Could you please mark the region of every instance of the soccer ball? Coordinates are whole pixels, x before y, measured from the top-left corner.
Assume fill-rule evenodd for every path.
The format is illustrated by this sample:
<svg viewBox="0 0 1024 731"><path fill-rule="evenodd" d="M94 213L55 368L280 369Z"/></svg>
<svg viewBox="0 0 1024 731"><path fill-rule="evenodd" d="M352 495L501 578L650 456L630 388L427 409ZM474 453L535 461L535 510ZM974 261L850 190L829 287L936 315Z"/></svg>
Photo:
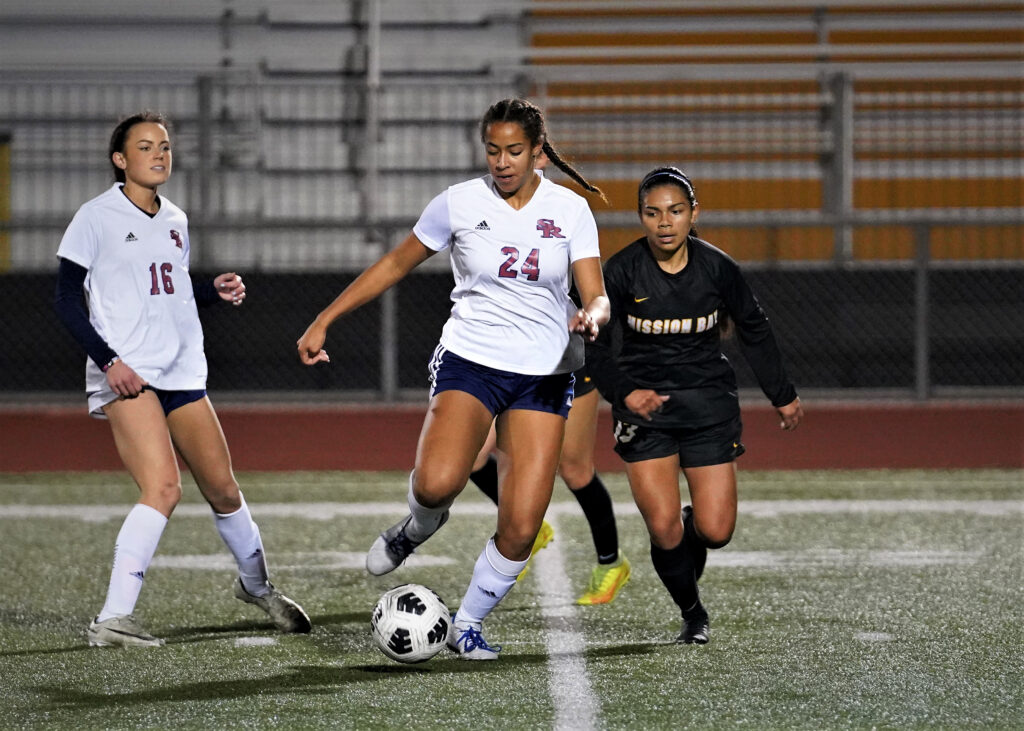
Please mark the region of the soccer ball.
<svg viewBox="0 0 1024 731"><path fill-rule="evenodd" d="M435 655L445 646L450 624L449 609L439 595L427 587L416 584L404 584L391 589L382 595L374 608L371 618L371 633L380 650L391 659L404 663L416 663L426 661Z"/></svg>

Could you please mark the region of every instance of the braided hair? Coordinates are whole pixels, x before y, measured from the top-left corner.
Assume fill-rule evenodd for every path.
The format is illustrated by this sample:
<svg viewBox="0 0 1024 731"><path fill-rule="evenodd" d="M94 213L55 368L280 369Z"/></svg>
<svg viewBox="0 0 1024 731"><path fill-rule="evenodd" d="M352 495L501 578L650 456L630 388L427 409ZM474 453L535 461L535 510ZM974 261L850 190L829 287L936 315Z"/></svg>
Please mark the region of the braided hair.
<svg viewBox="0 0 1024 731"><path fill-rule="evenodd" d="M539 107L528 100L516 98L508 98L494 103L485 113L480 124L481 141L486 141L487 130L493 123L509 122L518 124L523 130L532 145L542 143L542 149L552 163L587 191L598 194L604 202L608 202L603 192L584 178L580 173L562 158L549 141L543 113Z"/></svg>

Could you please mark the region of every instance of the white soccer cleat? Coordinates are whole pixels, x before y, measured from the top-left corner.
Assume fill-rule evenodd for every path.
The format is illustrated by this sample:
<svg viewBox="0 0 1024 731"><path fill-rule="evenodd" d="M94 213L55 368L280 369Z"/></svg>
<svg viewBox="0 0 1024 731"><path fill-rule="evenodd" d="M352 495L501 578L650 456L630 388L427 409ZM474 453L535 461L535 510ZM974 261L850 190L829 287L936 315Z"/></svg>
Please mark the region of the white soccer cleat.
<svg viewBox="0 0 1024 731"><path fill-rule="evenodd" d="M311 621L301 606L280 592L270 583L270 594L260 597L249 594L243 585L240 578L236 577L234 584L234 595L240 600L257 606L267 613L279 631L286 633L309 633L311 629Z"/></svg>
<svg viewBox="0 0 1024 731"><path fill-rule="evenodd" d="M453 616L449 632L447 643L448 648L457 654L463 659L470 660L496 660L501 649L500 645L490 646L483 637L481 632L482 626L463 622L456 622Z"/></svg>
<svg viewBox="0 0 1024 731"><path fill-rule="evenodd" d="M144 630L136 618L132 614L112 617L99 623L95 618L88 626L87 633L88 645L93 646L155 647L165 645L164 640L154 637Z"/></svg>
<svg viewBox="0 0 1024 731"><path fill-rule="evenodd" d="M373 543L366 556L366 569L371 575L379 576L389 573L402 564L427 538L417 542L410 539L406 533L406 528L413 517L409 515L383 532ZM445 510L434 532L446 523L449 517L449 511Z"/></svg>

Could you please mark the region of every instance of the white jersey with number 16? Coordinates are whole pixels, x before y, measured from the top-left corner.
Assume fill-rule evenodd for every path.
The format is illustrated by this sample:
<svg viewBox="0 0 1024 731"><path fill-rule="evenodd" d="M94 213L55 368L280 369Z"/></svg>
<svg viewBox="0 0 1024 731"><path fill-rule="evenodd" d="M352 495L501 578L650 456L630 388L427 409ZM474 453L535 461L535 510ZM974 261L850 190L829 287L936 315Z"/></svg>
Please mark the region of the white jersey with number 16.
<svg viewBox="0 0 1024 731"><path fill-rule="evenodd" d="M88 269L85 286L91 324L118 356L153 387L170 390L198 390L206 387L207 365L203 348L203 337L189 273L189 243L186 214L163 196L159 211L152 218L133 204L123 193L118 183L105 192L81 206L64 234L57 255ZM86 364L86 392L94 392L106 386L105 374L88 358Z"/></svg>

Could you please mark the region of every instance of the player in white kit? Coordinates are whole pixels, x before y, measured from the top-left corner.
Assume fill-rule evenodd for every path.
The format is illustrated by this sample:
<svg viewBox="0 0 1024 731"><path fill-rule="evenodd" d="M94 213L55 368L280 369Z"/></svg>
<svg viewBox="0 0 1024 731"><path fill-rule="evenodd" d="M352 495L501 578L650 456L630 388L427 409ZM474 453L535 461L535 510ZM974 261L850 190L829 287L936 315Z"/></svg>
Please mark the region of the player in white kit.
<svg viewBox="0 0 1024 731"><path fill-rule="evenodd" d="M218 420L205 391L207 367L197 306L225 300L240 306L247 295L240 276L227 272L194 287L189 272L189 240L186 214L156 191L171 175L172 155L166 120L156 113L143 112L124 119L113 131L109 152L117 183L79 209L61 240L56 305L58 316L87 353L86 386L90 414L110 421L117 450L142 495L125 520L116 539L113 565L105 605L86 630L89 645L158 646L164 642L148 633L133 615L144 578L166 524L181 495L181 481L174 450L183 458L213 511L216 527L235 559L240 573L234 584L235 596L264 610L282 632L309 632L312 624L303 609L270 584L260 533L234 478L229 451Z"/></svg>
<svg viewBox="0 0 1024 731"><path fill-rule="evenodd" d="M330 323L379 295L436 252L448 249L454 274L453 307L431 362L431 397L409 483L409 515L382 533L367 554L367 571L378 576L394 570L447 520L451 503L466 484L475 459L495 421L498 447L508 458L508 469L500 492L496 533L478 557L470 585L452 622L447 646L465 659L496 659L499 647L489 645L482 636L482 622L515 583L526 563L550 500L573 390L573 371L583 363L583 339L592 340L609 315L601 268L596 225L585 199L535 172L536 157L543 151L553 163L590 191L597 190L561 159L548 141L541 109L523 99L506 99L491 106L480 124L490 174L449 187L429 203L409 236L354 280L310 325L298 342L299 356L306 365L329 360L323 346ZM576 307L567 293L573 278L584 306Z"/></svg>

